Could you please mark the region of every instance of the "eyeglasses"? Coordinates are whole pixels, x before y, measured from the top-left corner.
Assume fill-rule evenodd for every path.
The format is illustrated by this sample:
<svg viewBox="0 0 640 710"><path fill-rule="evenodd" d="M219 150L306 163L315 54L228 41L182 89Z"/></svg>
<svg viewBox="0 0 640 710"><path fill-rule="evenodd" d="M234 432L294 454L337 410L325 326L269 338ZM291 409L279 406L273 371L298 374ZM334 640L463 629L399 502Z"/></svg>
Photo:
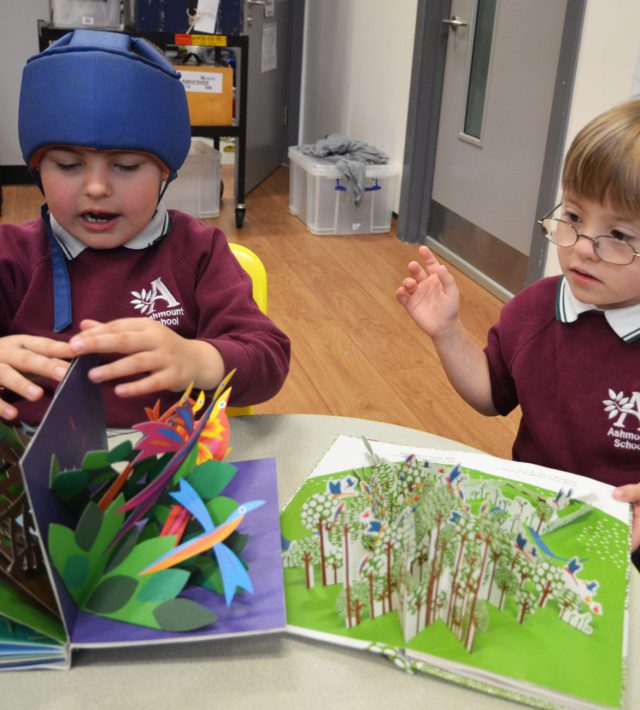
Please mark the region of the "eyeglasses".
<svg viewBox="0 0 640 710"><path fill-rule="evenodd" d="M565 220L549 217L562 205L557 205L546 215L537 221L541 227L543 234L548 241L560 247L573 247L581 236L592 241L593 251L601 260L611 264L624 265L631 264L640 253L635 250L630 243L621 238L610 235L602 235L594 237L578 232L575 225L571 222Z"/></svg>

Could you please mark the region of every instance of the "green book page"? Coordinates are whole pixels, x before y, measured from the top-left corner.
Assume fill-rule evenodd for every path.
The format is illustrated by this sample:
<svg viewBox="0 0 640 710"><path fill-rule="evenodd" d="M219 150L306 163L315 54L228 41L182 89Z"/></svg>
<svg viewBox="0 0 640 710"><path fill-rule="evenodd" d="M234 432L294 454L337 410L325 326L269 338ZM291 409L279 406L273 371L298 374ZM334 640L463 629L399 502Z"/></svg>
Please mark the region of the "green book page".
<svg viewBox="0 0 640 710"><path fill-rule="evenodd" d="M583 702L589 706L620 707L623 701L629 564L629 508L611 499L611 489L603 484L568 474L468 453L419 450L374 443L375 461L360 440L342 436L282 512L283 557L288 624L305 635L384 652L397 663L534 704Z"/></svg>
<svg viewBox="0 0 640 710"><path fill-rule="evenodd" d="M35 603L24 597L4 581L0 579L0 616L29 628L61 644L67 643L67 639L62 622L54 617Z"/></svg>

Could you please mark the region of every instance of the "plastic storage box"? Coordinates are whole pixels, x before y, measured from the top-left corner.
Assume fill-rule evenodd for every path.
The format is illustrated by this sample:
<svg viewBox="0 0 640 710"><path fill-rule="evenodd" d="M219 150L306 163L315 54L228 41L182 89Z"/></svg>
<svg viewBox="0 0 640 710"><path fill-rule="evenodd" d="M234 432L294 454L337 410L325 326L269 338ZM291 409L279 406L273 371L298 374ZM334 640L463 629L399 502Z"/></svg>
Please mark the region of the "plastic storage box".
<svg viewBox="0 0 640 710"><path fill-rule="evenodd" d="M122 27L121 8L120 0L50 0L51 18L51 24L57 27L71 28L80 27L113 28L117 29Z"/></svg>
<svg viewBox="0 0 640 710"><path fill-rule="evenodd" d="M178 172L178 177L169 185L163 199L167 207L180 210L195 217L207 218L220 216L220 153L204 140L193 139L189 154L185 162Z"/></svg>
<svg viewBox="0 0 640 710"><path fill-rule="evenodd" d="M385 233L390 231L392 214L392 201L395 195L396 183L400 171L399 164L368 165L365 174L365 191L360 204L356 207L344 186L344 179L341 172L333 162L301 153L296 147L290 147L288 152L290 163L290 212L304 221L311 233L320 235L335 234L360 234Z"/></svg>

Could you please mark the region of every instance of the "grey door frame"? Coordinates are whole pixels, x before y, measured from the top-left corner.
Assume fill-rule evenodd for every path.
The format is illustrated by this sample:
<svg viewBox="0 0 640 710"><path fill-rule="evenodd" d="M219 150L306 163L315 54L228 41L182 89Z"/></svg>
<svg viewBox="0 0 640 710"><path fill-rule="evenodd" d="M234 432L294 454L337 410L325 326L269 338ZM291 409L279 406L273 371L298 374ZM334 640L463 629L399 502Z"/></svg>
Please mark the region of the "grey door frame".
<svg viewBox="0 0 640 710"><path fill-rule="evenodd" d="M289 0L289 26L287 80L285 117L285 134L281 154L282 163L288 163L288 147L298 145L300 113L304 34L305 0Z"/></svg>
<svg viewBox="0 0 640 710"><path fill-rule="evenodd" d="M446 50L449 29L442 21L450 16L451 0L418 0L413 59L397 232L400 240L411 243L426 243L431 198L433 183ZM569 110L571 103L578 53L586 4L586 0L567 0L559 60L537 204L537 215L542 214L553 206L561 170ZM546 240L538 239L538 225L532 220L532 245L528 263L526 283L530 284L542 276L547 250Z"/></svg>

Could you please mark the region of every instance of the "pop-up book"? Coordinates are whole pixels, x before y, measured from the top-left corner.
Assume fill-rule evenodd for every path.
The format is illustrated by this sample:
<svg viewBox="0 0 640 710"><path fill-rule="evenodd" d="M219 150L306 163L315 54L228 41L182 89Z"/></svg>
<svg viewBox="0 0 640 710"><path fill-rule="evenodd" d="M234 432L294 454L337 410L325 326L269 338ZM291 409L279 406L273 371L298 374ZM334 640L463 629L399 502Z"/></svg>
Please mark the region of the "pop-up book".
<svg viewBox="0 0 640 710"><path fill-rule="evenodd" d="M191 399L189 390L168 411L147 410L148 420L134 426L133 436L118 437L115 444L108 442L100 387L89 381L87 371L96 363L91 355L75 360L35 433L0 425L0 669L69 668L72 649L201 640L283 630L285 618L275 460L268 459L228 463L223 460L229 449L229 425L225 412L230 390L224 382L207 406L203 393Z"/></svg>
<svg viewBox="0 0 640 710"><path fill-rule="evenodd" d="M610 486L572 474L470 452L412 448L340 436L281 513L288 630L312 638L381 653L407 671L420 671L538 707L619 708L623 704L627 630L630 532L629 506L612 499Z"/></svg>

